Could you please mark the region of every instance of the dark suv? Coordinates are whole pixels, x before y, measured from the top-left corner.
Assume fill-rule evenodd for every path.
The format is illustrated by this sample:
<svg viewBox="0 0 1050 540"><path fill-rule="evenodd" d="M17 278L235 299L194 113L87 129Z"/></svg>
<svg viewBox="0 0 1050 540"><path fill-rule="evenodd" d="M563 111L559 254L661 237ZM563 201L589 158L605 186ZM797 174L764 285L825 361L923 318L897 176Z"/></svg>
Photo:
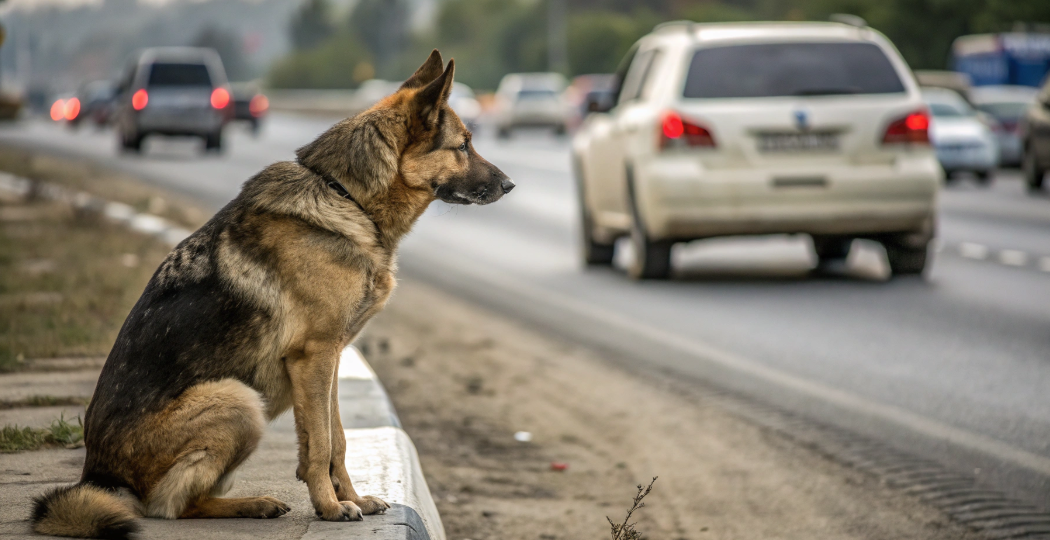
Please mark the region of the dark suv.
<svg viewBox="0 0 1050 540"><path fill-rule="evenodd" d="M1028 108L1022 122L1021 130L1024 152L1022 163L1022 168L1027 184L1032 191L1039 190L1044 186L1044 178L1050 167L1050 76L1039 91L1035 100Z"/></svg>
<svg viewBox="0 0 1050 540"><path fill-rule="evenodd" d="M145 137L155 134L175 136L196 136L204 139L206 150L221 151L223 128L232 114L232 97L221 61L217 53L212 49L180 47L146 49L141 52L126 72L120 84L116 118L116 124L121 146L127 150L138 152Z"/></svg>

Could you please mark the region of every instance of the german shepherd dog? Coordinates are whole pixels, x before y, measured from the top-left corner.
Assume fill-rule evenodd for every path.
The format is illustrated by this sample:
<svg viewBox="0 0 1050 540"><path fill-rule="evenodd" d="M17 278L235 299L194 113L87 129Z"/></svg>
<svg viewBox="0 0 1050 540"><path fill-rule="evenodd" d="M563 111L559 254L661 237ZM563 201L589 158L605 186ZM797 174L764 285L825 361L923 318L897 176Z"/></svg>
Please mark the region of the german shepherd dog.
<svg viewBox="0 0 1050 540"><path fill-rule="evenodd" d="M53 489L34 500L33 529L39 533L77 537L126 538L138 529L134 517L181 518L274 518L289 512L289 505L270 497L220 498L230 488L232 473L253 453L268 421L292 407L299 447L296 477L306 482L316 515L330 521L361 520L363 515L384 512L390 506L379 498L356 494L344 463L346 445L338 407L336 374L340 352L385 305L394 287L398 243L434 199L460 204L489 204L515 187L508 177L473 150L471 135L447 103L454 76L453 60L445 68L438 50L393 94L363 113L340 122L297 152L297 161L272 164L244 184L239 195L166 257L129 315L106 362L85 417L86 460L79 484ZM141 503L117 495L123 487Z"/></svg>

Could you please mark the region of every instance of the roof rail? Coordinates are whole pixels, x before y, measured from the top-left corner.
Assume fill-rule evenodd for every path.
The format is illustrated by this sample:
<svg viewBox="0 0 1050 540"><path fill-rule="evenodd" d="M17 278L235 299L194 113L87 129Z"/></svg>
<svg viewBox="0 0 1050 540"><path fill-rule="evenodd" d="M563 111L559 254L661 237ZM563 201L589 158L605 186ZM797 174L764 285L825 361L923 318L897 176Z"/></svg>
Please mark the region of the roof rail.
<svg viewBox="0 0 1050 540"><path fill-rule="evenodd" d="M836 13L829 16L829 21L856 27L859 28L868 28L868 24L865 19L859 16L851 14Z"/></svg>
<svg viewBox="0 0 1050 540"><path fill-rule="evenodd" d="M683 30L687 32L692 32L697 23L686 20L678 20L676 21L671 21L657 24L653 29L654 32L669 30Z"/></svg>

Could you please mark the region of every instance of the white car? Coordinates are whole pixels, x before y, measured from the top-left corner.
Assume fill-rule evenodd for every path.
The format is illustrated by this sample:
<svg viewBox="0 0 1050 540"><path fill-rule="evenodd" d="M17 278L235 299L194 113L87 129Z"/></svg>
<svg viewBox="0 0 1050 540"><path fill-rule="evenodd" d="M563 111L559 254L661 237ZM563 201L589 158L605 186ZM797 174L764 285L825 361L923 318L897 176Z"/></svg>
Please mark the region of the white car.
<svg viewBox="0 0 1050 540"><path fill-rule="evenodd" d="M496 92L496 124L498 136L502 138L509 137L514 129L521 127L552 127L557 134L565 133L568 108L561 95L567 86L567 81L562 75L555 73L517 73L504 76Z"/></svg>
<svg viewBox="0 0 1050 540"><path fill-rule="evenodd" d="M930 138L947 179L951 180L957 172L973 172L981 184L987 184L999 160L999 150L996 138L990 127L978 117L977 112L953 90L928 88L921 91L932 115L930 130Z"/></svg>
<svg viewBox="0 0 1050 540"><path fill-rule="evenodd" d="M928 246L934 235L937 192L944 176L928 140L929 114L907 64L889 41L874 29L835 23L745 23L703 24L680 22L661 25L635 45L621 65L617 104L609 111L589 115L573 140L573 160L580 193L584 261L592 265L611 264L615 239L629 234L635 256L628 273L635 278L668 278L671 250L673 243L726 235L803 233L811 235L821 264L845 258L854 238L872 238L884 244L894 274L921 274L927 266Z"/></svg>
<svg viewBox="0 0 1050 540"><path fill-rule="evenodd" d="M473 90L468 86L462 83L454 82L449 97L449 105L456 113L468 129L472 131L476 130L479 124L479 120L482 110Z"/></svg>

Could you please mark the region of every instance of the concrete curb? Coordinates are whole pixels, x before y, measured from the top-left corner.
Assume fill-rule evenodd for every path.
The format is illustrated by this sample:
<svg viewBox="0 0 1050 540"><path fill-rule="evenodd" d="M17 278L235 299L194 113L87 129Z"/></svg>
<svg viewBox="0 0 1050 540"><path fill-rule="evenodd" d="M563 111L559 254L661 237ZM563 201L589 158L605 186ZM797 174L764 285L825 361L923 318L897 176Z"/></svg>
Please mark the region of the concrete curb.
<svg viewBox="0 0 1050 540"><path fill-rule="evenodd" d="M402 428L393 406L375 373L358 350L352 345L342 351L338 373L341 417L347 442L346 466L357 493L378 496L393 506L385 515L365 517L370 537L380 540L446 540L445 531L423 474L414 444ZM128 205L104 200L93 195L0 172L0 190L22 197L33 195L46 199L69 202L75 209L92 212L144 234L155 236L174 247L192 232L155 215L137 212ZM316 520L309 523L304 539L323 540L361 536L344 524ZM294 420L292 414L284 414L272 423L270 429L294 438Z"/></svg>

